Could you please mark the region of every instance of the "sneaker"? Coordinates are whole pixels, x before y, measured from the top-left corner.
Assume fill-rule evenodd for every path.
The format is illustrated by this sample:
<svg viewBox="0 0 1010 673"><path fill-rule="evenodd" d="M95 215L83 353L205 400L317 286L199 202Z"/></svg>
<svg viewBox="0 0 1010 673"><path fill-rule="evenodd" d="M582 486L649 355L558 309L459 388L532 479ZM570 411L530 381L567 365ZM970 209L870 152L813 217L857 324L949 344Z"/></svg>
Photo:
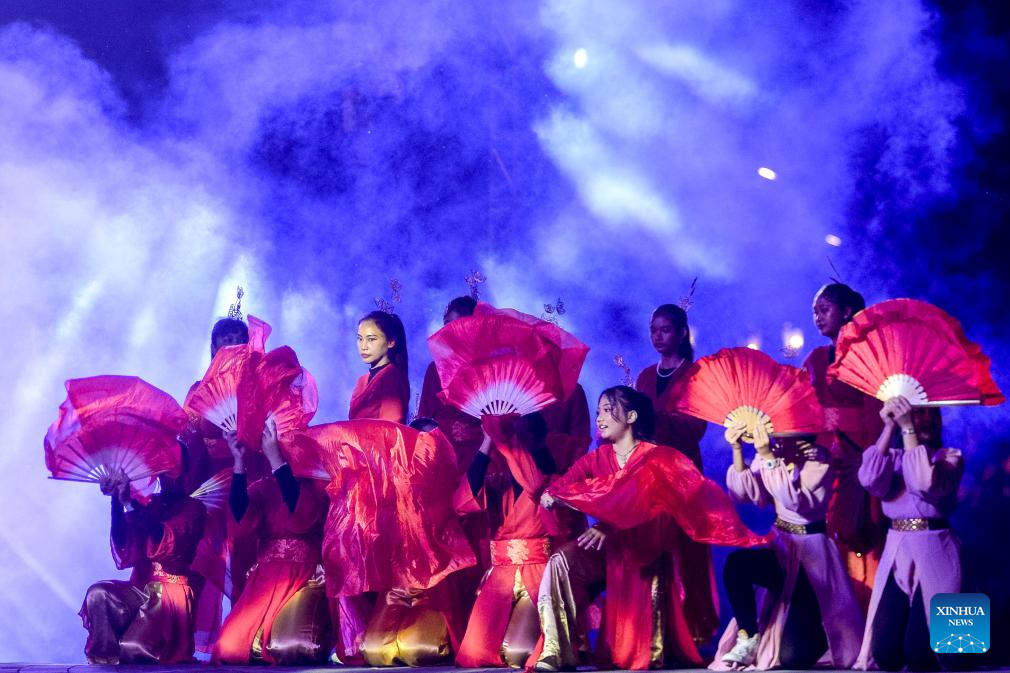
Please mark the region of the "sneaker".
<svg viewBox="0 0 1010 673"><path fill-rule="evenodd" d="M740 630L737 636L737 641L733 648L722 657L722 661L726 663L737 664L741 666L748 666L753 664L756 659L760 638L760 634L756 633L752 636L748 637L746 631Z"/></svg>

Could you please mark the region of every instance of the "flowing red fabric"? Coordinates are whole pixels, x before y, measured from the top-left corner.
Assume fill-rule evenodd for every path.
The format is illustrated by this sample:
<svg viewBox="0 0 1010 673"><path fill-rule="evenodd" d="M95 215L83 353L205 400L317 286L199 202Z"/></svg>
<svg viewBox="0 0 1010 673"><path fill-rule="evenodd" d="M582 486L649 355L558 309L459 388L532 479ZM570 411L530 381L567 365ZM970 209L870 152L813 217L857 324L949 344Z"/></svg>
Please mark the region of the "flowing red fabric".
<svg viewBox="0 0 1010 673"><path fill-rule="evenodd" d="M828 379L842 381L872 396L881 397L881 387L890 376L903 374L912 377L922 387L927 403L964 402L998 405L1005 401L1005 397L991 376L989 359L977 344L968 340L959 322L941 309L928 303L910 299L894 299L877 304L858 313L853 320L842 328L837 341L835 362L828 368Z"/></svg>
<svg viewBox="0 0 1010 673"><path fill-rule="evenodd" d="M218 350L202 380L190 393L185 402L186 410L203 417L221 429L227 431L237 431L240 406L254 398L256 368L263 354L246 345L224 346Z"/></svg>
<svg viewBox="0 0 1010 673"><path fill-rule="evenodd" d="M772 357L761 351L743 347L723 349L696 362L686 377L677 383L678 389L671 395L676 401L674 410L723 425L731 413L741 408L751 407L769 418L774 433L816 433L824 428L824 417L814 389L805 370L776 362Z"/></svg>
<svg viewBox="0 0 1010 673"><path fill-rule="evenodd" d="M481 301L475 308L474 316L495 315L506 316L525 323L535 329L537 333L560 349L561 355L558 365L562 388L562 393L558 399L567 400L572 396L578 384L578 379L589 348L573 335L552 323L519 311L507 308L497 308Z"/></svg>
<svg viewBox="0 0 1010 673"><path fill-rule="evenodd" d="M750 547L768 543L768 536L757 536L741 520L728 495L714 482L704 477L684 454L673 448L641 442L623 469L606 477L594 478L548 489L552 496L564 503L618 529L630 529L665 515L672 517L688 536L698 542L727 546Z"/></svg>
<svg viewBox="0 0 1010 673"><path fill-rule="evenodd" d="M44 439L45 463L55 479L96 482L104 476L120 469L124 470L137 492L142 494L149 489L152 477L165 472L177 477L181 464L179 447L176 438L187 422L186 416L173 397L136 377L122 376L100 376L66 381L67 397L60 407L58 418L50 427Z"/></svg>
<svg viewBox="0 0 1010 673"><path fill-rule="evenodd" d="M567 399L574 392L588 348L574 337L553 324L510 309L498 309L482 303L477 306L474 315L455 320L431 336L428 341L443 388L439 398L475 417L513 413L525 414L540 410L557 400Z"/></svg>
<svg viewBox="0 0 1010 673"><path fill-rule="evenodd" d="M300 364L294 350L285 346L264 353L266 341L272 330L269 324L249 315L249 341L245 344L220 348L203 378L190 392L184 404L186 411L204 418L222 430L238 432L239 441L252 452L261 450L262 433L268 419L274 419L280 436L305 428L318 409L318 394L315 379Z"/></svg>
<svg viewBox="0 0 1010 673"><path fill-rule="evenodd" d="M422 433L393 422L377 420L358 420L311 427L291 437L295 455L318 454L332 481L327 487L331 503L324 534L323 553L327 592L331 596L350 596L393 588L429 589L452 572L475 565L475 556L463 534L453 508L453 489L445 487L460 478L452 447L440 432Z"/></svg>
<svg viewBox="0 0 1010 673"><path fill-rule="evenodd" d="M285 346L266 353L256 366L253 398L246 404L240 403L237 424L240 441L248 448L255 451L261 450L262 435L266 422L272 419L275 423L279 437L307 427L318 407L318 393L315 380L308 371L301 366L293 349Z"/></svg>

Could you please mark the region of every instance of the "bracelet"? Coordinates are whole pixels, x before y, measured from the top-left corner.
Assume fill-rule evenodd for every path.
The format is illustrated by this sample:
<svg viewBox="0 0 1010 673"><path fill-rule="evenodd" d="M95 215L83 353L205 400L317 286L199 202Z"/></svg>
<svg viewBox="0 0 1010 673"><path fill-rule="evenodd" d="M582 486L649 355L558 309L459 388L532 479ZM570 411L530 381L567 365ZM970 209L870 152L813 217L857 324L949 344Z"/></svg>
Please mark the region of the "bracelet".
<svg viewBox="0 0 1010 673"><path fill-rule="evenodd" d="M901 431L902 435L916 435L916 431L913 426L913 428L903 429Z"/></svg>

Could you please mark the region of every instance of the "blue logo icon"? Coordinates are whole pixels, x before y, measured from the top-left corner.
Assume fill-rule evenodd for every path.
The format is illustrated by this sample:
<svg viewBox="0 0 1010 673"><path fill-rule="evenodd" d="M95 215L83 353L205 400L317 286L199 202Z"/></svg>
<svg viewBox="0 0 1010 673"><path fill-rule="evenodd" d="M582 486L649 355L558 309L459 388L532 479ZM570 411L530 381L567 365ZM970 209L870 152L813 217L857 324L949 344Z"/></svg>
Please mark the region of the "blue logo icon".
<svg viewBox="0 0 1010 673"><path fill-rule="evenodd" d="M983 653L988 651L991 645L990 638L990 599L983 593L943 593L934 595L930 602L930 638L934 651L941 654L974 653Z"/></svg>

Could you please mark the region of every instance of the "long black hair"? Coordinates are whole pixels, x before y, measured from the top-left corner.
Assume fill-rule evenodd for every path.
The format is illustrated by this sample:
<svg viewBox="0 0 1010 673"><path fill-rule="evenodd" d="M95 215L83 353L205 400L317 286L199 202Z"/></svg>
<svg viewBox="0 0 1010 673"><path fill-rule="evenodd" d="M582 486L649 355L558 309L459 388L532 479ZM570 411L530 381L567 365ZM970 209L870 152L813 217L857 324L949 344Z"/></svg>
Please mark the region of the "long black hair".
<svg viewBox="0 0 1010 673"><path fill-rule="evenodd" d="M387 339L395 343L388 352L390 360L406 377L408 373L408 358L405 329L399 317L395 314L377 310L367 314L359 321L359 325L366 321L373 321Z"/></svg>
<svg viewBox="0 0 1010 673"><path fill-rule="evenodd" d="M677 355L690 362L694 360L694 354L687 314L683 308L674 304L663 304L656 308L652 315L652 319L659 317L663 317L672 322L676 329L683 330L684 335L678 348Z"/></svg>
<svg viewBox="0 0 1010 673"><path fill-rule="evenodd" d="M628 386L619 385L605 389L600 396L600 400L606 400L621 415L614 415L619 420L624 421L632 410L636 412L637 418L632 425L633 437L637 440L650 440L654 439L655 421L655 414L651 399L646 395Z"/></svg>

